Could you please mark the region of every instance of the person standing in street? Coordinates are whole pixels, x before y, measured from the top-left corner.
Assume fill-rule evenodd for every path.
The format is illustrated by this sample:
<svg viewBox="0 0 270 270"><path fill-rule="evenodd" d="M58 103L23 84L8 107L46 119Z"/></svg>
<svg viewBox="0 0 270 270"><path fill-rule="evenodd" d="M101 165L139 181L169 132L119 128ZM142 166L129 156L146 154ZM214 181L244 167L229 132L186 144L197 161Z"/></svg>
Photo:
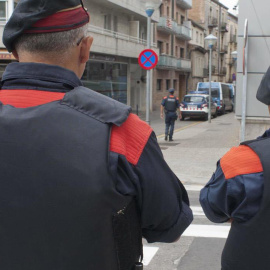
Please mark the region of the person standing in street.
<svg viewBox="0 0 270 270"><path fill-rule="evenodd" d="M254 140L241 143L239 147L234 147L228 152L218 161L216 171L210 180L200 192L200 202L205 213L209 220L216 223L231 222L231 228L222 255L222 270L254 270L258 269L263 270L269 270L270 262L269 250L270 248L270 150L270 128L261 136ZM263 78L257 93L257 99L268 106L270 113L270 67Z"/></svg>
<svg viewBox="0 0 270 270"><path fill-rule="evenodd" d="M88 33L90 17L81 0L20 0L5 27L2 40L8 50L19 60L8 65L2 77L0 95L0 243L0 270L127 270L142 269L142 237L149 242L176 242L193 220L186 189L165 162L153 129L131 112L131 108L110 98L83 87L81 80L89 55L93 39Z"/></svg>
<svg viewBox="0 0 270 270"><path fill-rule="evenodd" d="M173 141L173 137L175 121L177 120L177 118L181 119L181 112L179 108L180 106L179 102L179 98L174 96L174 94L175 90L172 88L168 90L169 94L169 95L164 97L161 103L160 111L160 115L161 119L164 119L164 111L165 113L165 140L167 141L169 135L169 141ZM178 116L176 112L178 109Z"/></svg>

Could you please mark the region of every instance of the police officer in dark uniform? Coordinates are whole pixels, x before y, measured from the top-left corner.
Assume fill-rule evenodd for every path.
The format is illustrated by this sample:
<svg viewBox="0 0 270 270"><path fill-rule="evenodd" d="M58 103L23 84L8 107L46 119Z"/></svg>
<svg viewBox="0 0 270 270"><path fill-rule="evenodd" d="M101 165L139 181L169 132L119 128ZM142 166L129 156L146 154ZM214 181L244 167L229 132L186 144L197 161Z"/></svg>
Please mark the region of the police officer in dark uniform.
<svg viewBox="0 0 270 270"><path fill-rule="evenodd" d="M182 117L181 112L179 108L180 106L178 97L174 97L174 91L176 91L172 88L167 91L169 91L169 95L163 98L160 109L160 115L162 120L164 117L164 115L163 111L165 111L165 140L167 141L169 135L169 141L173 141L173 137L175 121L176 121L178 117L176 112L178 109L179 120Z"/></svg>
<svg viewBox="0 0 270 270"><path fill-rule="evenodd" d="M4 30L3 41L8 50L17 58L18 62L9 64L2 76L0 96L0 270L76 270L122 270L141 269L142 249L142 236L149 242L172 242L177 240L192 221L192 215L186 190L165 162L153 131L150 126L131 113L130 107L83 87L80 80L89 57L89 52L93 39L88 36L89 15L81 0L20 0Z"/></svg>
<svg viewBox="0 0 270 270"><path fill-rule="evenodd" d="M270 130L267 130L264 134L255 140L241 143L239 147L234 147L218 161L216 171L205 187L201 190L200 197L200 201L206 215L211 221L218 223L227 222L231 222L231 229L222 254L222 270L254 270L258 269L263 270L268 270L270 263L269 251L270 245L270 143ZM257 99L268 106L270 112L270 68L269 68L261 83L257 93Z"/></svg>

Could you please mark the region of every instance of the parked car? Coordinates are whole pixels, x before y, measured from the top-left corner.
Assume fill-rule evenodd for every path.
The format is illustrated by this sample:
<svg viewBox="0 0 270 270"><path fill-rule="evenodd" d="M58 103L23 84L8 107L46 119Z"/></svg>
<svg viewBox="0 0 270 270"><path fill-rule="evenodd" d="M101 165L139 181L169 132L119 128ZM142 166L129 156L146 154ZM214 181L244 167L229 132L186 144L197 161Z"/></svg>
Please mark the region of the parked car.
<svg viewBox="0 0 270 270"><path fill-rule="evenodd" d="M219 114L223 114L227 111L233 111L233 102L231 92L229 85L224 83L218 82L211 82L211 95L217 105L218 111ZM209 94L209 82L198 82L196 91L201 91Z"/></svg>
<svg viewBox="0 0 270 270"><path fill-rule="evenodd" d="M184 96L183 100L180 104L180 108L182 115L182 120L183 120L187 117L198 117L202 118L205 120L209 119L208 118L209 106L209 96L210 95L193 92L195 93L189 94ZM217 116L217 106L213 99L212 98L211 107L211 114L215 119Z"/></svg>

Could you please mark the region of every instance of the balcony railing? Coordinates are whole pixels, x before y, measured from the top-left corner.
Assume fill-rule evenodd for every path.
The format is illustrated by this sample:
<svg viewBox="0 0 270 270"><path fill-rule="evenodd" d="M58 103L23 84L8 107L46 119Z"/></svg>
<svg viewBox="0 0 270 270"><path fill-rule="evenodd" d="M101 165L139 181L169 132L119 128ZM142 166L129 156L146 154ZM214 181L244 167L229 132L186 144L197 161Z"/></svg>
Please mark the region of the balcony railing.
<svg viewBox="0 0 270 270"><path fill-rule="evenodd" d="M227 25L227 23L226 22L222 22L221 24L220 31L223 32L228 32Z"/></svg>
<svg viewBox="0 0 270 270"><path fill-rule="evenodd" d="M174 26L172 25L176 24L171 18L165 17L160 17L159 21L157 25L158 30L172 34L174 32L173 28Z"/></svg>
<svg viewBox="0 0 270 270"><path fill-rule="evenodd" d="M234 64L234 60L232 58L228 60L228 64L229 66L233 66Z"/></svg>
<svg viewBox="0 0 270 270"><path fill-rule="evenodd" d="M220 70L220 75L226 75L227 71L227 68L225 67L221 67Z"/></svg>
<svg viewBox="0 0 270 270"><path fill-rule="evenodd" d="M172 70L172 69L176 70L187 71L191 71L191 61L187 59L179 59L172 56L165 55L161 55L159 58L159 61L157 65L157 68L160 69Z"/></svg>
<svg viewBox="0 0 270 270"><path fill-rule="evenodd" d="M222 45L224 46L221 46L220 50L220 54L224 54L228 53L228 46L226 45Z"/></svg>
<svg viewBox="0 0 270 270"><path fill-rule="evenodd" d="M157 25L158 29L161 31L171 34L175 34L176 36L185 40L190 40L192 39L191 35L191 31L187 26L178 24L170 18L166 17L160 17L159 23Z"/></svg>
<svg viewBox="0 0 270 270"><path fill-rule="evenodd" d="M209 17L208 20L208 27L214 27L218 26L218 19L215 17Z"/></svg>
<svg viewBox="0 0 270 270"><path fill-rule="evenodd" d="M213 75L214 73L215 75L216 70L216 66L214 65L212 65L211 67L212 71L211 69ZM205 68L204 69L204 76L207 72L207 75L209 75L209 67ZM207 77L206 75L205 77Z"/></svg>
<svg viewBox="0 0 270 270"><path fill-rule="evenodd" d="M233 43L237 43L237 36L236 35L232 35L231 33L230 38L230 42Z"/></svg>
<svg viewBox="0 0 270 270"><path fill-rule="evenodd" d="M192 0L176 0L176 3L180 8L185 9L191 9L192 7Z"/></svg>
<svg viewBox="0 0 270 270"><path fill-rule="evenodd" d="M174 24L173 25L173 29L176 36L182 39L187 40L191 40L192 38L191 29L190 29L187 27L183 25L179 25L176 23Z"/></svg>
<svg viewBox="0 0 270 270"><path fill-rule="evenodd" d="M135 43L141 44L146 46L147 45L147 41L146 40L135 37L118 32L116 32L99 27L91 25L88 27L88 31L91 32L101 34L107 36L114 37L112 38L120 39L128 41ZM152 42L151 46L153 47L157 47L157 44L153 42Z"/></svg>

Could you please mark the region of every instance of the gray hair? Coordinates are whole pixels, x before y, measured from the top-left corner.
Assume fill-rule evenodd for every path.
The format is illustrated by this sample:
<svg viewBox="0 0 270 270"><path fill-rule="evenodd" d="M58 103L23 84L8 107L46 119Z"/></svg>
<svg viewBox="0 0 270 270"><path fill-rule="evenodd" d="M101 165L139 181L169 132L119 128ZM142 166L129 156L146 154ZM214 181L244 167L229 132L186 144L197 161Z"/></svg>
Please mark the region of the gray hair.
<svg viewBox="0 0 270 270"><path fill-rule="evenodd" d="M58 54L64 54L69 51L72 47L75 47L80 39L87 36L88 28L88 23L82 27L74 29L67 31L50 33L30 34L22 34L15 42L15 50L19 53L23 51L31 53Z"/></svg>

